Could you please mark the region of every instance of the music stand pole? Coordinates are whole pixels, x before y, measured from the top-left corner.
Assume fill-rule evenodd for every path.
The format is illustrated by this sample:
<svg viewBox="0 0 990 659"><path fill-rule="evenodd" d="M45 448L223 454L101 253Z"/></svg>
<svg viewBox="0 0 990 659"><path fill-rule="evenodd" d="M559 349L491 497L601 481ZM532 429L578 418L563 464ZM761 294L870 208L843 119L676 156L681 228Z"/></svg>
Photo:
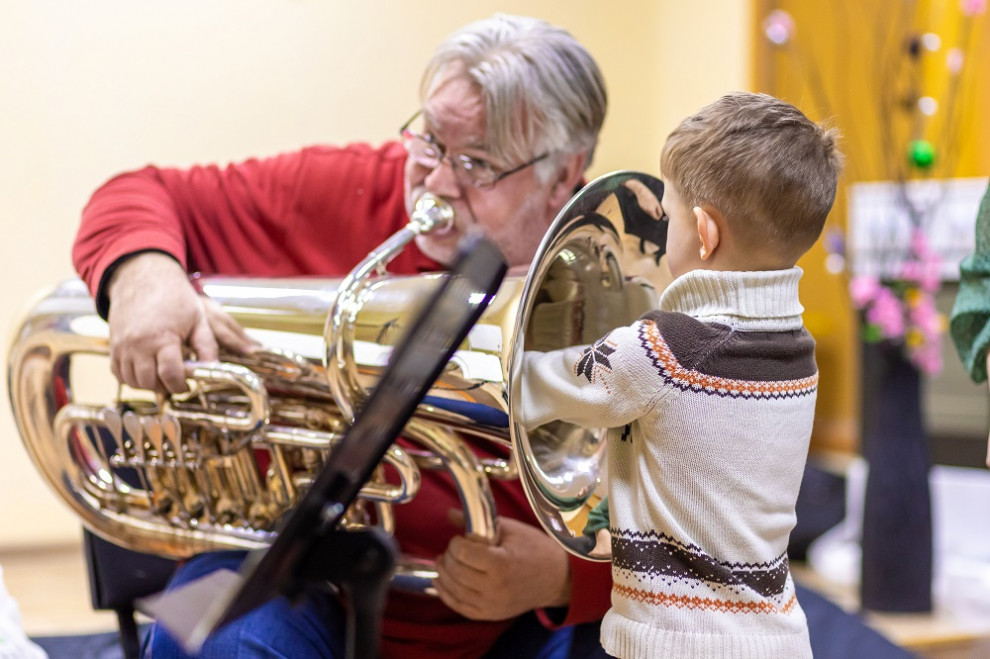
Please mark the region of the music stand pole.
<svg viewBox="0 0 990 659"><path fill-rule="evenodd" d="M350 659L361 659L380 656L381 618L392 572L397 562L398 550L395 540L378 526L352 530L330 527L318 532L312 552L298 569L297 576L302 582L318 585L330 582L341 587L347 600L346 657ZM328 503L325 508L334 511L339 504Z"/></svg>

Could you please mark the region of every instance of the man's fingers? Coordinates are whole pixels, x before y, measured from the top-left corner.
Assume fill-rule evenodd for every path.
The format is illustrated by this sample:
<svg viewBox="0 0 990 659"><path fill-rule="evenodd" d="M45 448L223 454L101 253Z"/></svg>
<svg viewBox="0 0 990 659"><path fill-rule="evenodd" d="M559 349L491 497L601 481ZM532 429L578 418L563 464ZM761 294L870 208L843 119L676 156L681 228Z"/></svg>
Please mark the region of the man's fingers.
<svg viewBox="0 0 990 659"><path fill-rule="evenodd" d="M444 555L443 563L449 574L462 584L476 590L483 590L491 571L492 562L489 557L483 556L479 558L478 554L485 551L488 547L477 542L465 541L461 538L453 538ZM474 552L470 551L473 546Z"/></svg>
<svg viewBox="0 0 990 659"><path fill-rule="evenodd" d="M124 380L122 372L122 361L120 352L111 341L110 356L110 368L111 372L118 382L124 383Z"/></svg>
<svg viewBox="0 0 990 659"><path fill-rule="evenodd" d="M490 571L492 563L491 553L498 549L484 541L463 536L455 536L449 543L446 554L452 560L468 569L482 573Z"/></svg>
<svg viewBox="0 0 990 659"><path fill-rule="evenodd" d="M201 317L197 321L192 331L189 339L189 343L196 355L197 360L205 362L217 361L219 357L218 343L209 322L205 317Z"/></svg>
<svg viewBox="0 0 990 659"><path fill-rule="evenodd" d="M209 321L219 344L228 349L238 354L244 355L259 347L257 343L249 337L241 326L229 316L224 315L218 318L213 316Z"/></svg>
<svg viewBox="0 0 990 659"><path fill-rule="evenodd" d="M203 299L203 307L209 324L220 346L241 355L248 354L260 346L256 341L249 337L245 330L235 319L225 312L219 304L209 299Z"/></svg>
<svg viewBox="0 0 990 659"><path fill-rule="evenodd" d="M178 342L166 344L158 350L157 357L157 370L158 378L167 390L172 393L179 393L189 391L185 375L185 366L183 352Z"/></svg>
<svg viewBox="0 0 990 659"><path fill-rule="evenodd" d="M146 355L142 353L136 356L133 360L133 371L135 384L138 388L155 391L161 391L162 387L158 379L158 371L155 356L154 354Z"/></svg>
<svg viewBox="0 0 990 659"><path fill-rule="evenodd" d="M469 539L487 544L499 544L500 533L501 527L497 523L496 527L494 540L472 532L466 534L466 515L462 509L456 508L449 508L446 514L448 521L463 532L465 537Z"/></svg>
<svg viewBox="0 0 990 659"><path fill-rule="evenodd" d="M462 509L456 508L449 508L446 515L449 521L455 526L461 529L464 529L466 524L466 517Z"/></svg>
<svg viewBox="0 0 990 659"><path fill-rule="evenodd" d="M440 600L449 608L467 618L476 620L480 618L480 609L470 600L463 600L454 596L453 594L439 585L437 585L437 594Z"/></svg>
<svg viewBox="0 0 990 659"><path fill-rule="evenodd" d="M437 561L437 568L438 576L434 583L439 597L449 607L465 616L472 617L472 612L476 616L479 610L475 603L484 595L478 588L465 581L465 576L469 577L469 581L474 581L470 577L477 577L472 572L452 562L448 552Z"/></svg>
<svg viewBox="0 0 990 659"><path fill-rule="evenodd" d="M116 361L116 368L112 369L119 382L130 387L138 387L137 380L134 373L133 364L132 360L121 358Z"/></svg>

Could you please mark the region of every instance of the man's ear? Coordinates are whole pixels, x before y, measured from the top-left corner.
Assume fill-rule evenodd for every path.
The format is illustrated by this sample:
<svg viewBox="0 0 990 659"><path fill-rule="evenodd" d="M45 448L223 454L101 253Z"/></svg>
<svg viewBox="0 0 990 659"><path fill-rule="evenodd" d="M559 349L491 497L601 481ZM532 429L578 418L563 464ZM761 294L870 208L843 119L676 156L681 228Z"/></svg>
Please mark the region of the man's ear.
<svg viewBox="0 0 990 659"><path fill-rule="evenodd" d="M696 206L692 210L697 222L697 228L701 245L699 255L702 261L706 261L712 258L720 243L721 235L718 222L714 213L700 206Z"/></svg>
<svg viewBox="0 0 990 659"><path fill-rule="evenodd" d="M587 153L583 151L567 156L562 166L557 172L554 179L550 181L551 187L548 202L548 214L551 221L575 193L575 189L580 181L585 169Z"/></svg>

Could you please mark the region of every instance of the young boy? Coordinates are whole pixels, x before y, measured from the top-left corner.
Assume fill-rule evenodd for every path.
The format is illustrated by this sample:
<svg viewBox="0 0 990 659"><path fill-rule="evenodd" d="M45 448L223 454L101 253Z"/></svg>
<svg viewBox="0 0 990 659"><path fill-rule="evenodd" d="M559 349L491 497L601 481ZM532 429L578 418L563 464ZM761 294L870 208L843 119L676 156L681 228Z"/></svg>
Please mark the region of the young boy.
<svg viewBox="0 0 990 659"><path fill-rule="evenodd" d="M796 262L818 238L833 202L842 161L834 132L814 124L793 106L766 95L734 92L684 120L669 137L660 158L665 187L662 206L669 219L666 256L674 281L661 296L659 309L587 346L524 356L522 417L530 429L554 419L609 429L608 445L611 552L613 578L612 607L604 619L601 640L606 651L619 657L790 657L811 657L806 619L795 597L786 552L813 422L818 377L813 339L802 325Z"/></svg>

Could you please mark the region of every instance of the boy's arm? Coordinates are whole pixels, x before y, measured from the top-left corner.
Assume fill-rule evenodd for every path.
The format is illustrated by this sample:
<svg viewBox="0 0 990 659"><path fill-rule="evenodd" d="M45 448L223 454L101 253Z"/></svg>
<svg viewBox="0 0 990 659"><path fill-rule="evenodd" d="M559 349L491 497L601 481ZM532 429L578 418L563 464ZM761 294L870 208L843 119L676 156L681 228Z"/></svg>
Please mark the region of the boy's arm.
<svg viewBox="0 0 990 659"><path fill-rule="evenodd" d="M640 417L659 400L664 390L663 383L638 337L641 321L616 329L590 346L568 348L544 353L526 351L523 356L521 374L521 393L517 416L529 430L554 420L560 420L588 427L621 427Z"/></svg>

